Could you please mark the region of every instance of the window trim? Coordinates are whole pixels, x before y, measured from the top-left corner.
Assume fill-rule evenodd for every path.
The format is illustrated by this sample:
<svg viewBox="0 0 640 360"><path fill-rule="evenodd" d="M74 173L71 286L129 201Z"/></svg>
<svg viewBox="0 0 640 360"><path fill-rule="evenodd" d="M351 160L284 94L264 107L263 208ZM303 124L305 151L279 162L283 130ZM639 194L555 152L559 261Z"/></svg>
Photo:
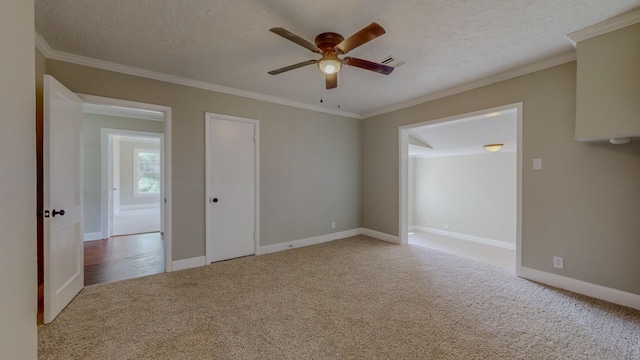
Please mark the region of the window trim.
<svg viewBox="0 0 640 360"><path fill-rule="evenodd" d="M157 154L160 160L160 150L153 148L154 149L146 148L134 148L133 151L133 197L155 197L160 195L160 189L156 192L147 192L145 193L139 192L139 153L153 153ZM161 176L162 171L158 171L158 175Z"/></svg>

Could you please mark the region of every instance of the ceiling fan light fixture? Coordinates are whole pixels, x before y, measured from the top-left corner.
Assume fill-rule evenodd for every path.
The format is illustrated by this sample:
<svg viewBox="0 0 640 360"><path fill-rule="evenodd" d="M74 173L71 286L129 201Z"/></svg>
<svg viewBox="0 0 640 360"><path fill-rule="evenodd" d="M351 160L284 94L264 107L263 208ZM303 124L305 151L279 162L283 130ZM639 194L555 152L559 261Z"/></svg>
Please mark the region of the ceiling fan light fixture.
<svg viewBox="0 0 640 360"><path fill-rule="evenodd" d="M499 152L497 151L501 150L504 144L486 144L488 145L484 145L485 150L492 153Z"/></svg>
<svg viewBox="0 0 640 360"><path fill-rule="evenodd" d="M318 62L318 66L321 71L325 74L329 75L334 74L340 71L342 66L342 61L338 58L336 54L325 54L322 59Z"/></svg>

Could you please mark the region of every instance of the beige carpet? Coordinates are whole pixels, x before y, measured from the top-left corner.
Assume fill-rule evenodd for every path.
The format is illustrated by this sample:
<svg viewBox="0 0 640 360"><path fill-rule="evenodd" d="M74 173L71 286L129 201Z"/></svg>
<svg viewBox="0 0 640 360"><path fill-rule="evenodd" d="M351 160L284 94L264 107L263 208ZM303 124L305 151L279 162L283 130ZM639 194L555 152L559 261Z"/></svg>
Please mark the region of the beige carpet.
<svg viewBox="0 0 640 360"><path fill-rule="evenodd" d="M503 268L417 246L399 246L364 237L355 237L318 245L255 257L249 257L218 263L204 267L85 288L52 324L39 327L39 355L41 359L640 359L640 312L543 286L515 277Z"/></svg>

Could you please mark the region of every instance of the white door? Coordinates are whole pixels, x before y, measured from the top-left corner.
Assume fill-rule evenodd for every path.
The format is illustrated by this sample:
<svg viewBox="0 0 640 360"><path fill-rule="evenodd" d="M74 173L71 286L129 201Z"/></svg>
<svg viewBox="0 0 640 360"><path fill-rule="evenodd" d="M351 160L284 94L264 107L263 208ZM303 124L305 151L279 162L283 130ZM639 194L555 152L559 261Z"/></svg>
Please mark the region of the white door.
<svg viewBox="0 0 640 360"><path fill-rule="evenodd" d="M81 159L82 100L52 77L45 74L44 83L44 124L43 128L44 168L43 190L44 214L44 323L50 323L78 293L84 287L82 211L82 168Z"/></svg>
<svg viewBox="0 0 640 360"><path fill-rule="evenodd" d="M256 241L256 150L257 122L251 121L233 120L214 118L211 113L207 119L207 185L208 189L207 220L207 263L255 254Z"/></svg>

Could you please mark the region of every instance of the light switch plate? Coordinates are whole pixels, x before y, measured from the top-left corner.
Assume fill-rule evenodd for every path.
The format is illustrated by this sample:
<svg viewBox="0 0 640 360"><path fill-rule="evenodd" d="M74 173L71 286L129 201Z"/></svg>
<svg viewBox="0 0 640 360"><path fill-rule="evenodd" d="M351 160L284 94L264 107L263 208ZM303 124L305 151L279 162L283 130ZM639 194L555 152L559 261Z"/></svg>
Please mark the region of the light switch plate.
<svg viewBox="0 0 640 360"><path fill-rule="evenodd" d="M535 158L537 159L533 159L533 170L542 170L542 159L540 158Z"/></svg>

